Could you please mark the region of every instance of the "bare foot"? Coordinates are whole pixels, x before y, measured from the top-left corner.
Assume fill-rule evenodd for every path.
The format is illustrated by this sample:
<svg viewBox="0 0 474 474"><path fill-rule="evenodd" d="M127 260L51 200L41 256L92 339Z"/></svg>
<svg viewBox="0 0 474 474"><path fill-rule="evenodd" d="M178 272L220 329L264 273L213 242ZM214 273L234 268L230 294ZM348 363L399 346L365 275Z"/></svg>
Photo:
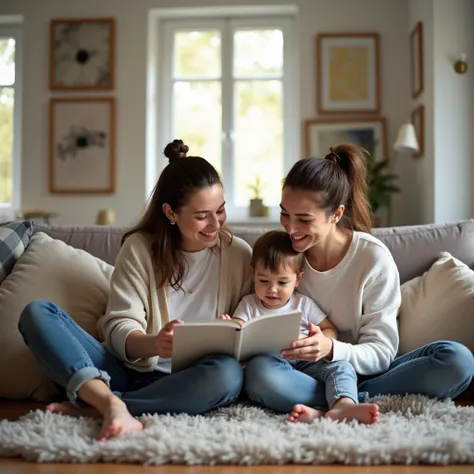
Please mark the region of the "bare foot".
<svg viewBox="0 0 474 474"><path fill-rule="evenodd" d="M105 411L103 418L103 422L101 431L98 436L98 441L105 441L112 438L116 438L121 436L128 432L135 431L140 431L144 428L141 422L134 418L127 409L125 404L120 399L115 399Z"/></svg>
<svg viewBox="0 0 474 474"><path fill-rule="evenodd" d="M324 416L325 413L323 411L312 408L302 404L296 404L293 409L289 417L289 422L295 422L310 423L316 418Z"/></svg>
<svg viewBox="0 0 474 474"><path fill-rule="evenodd" d="M46 410L51 412L70 416L78 418L83 416L86 417L100 417L100 413L95 409L93 407L77 408L69 402L63 402L61 403L51 403L46 406Z"/></svg>
<svg viewBox="0 0 474 474"><path fill-rule="evenodd" d="M324 415L333 420L348 420L346 421L356 420L362 423L371 424L378 422L379 418L379 408L377 404L360 404L342 405L341 403L340 408L333 408Z"/></svg>

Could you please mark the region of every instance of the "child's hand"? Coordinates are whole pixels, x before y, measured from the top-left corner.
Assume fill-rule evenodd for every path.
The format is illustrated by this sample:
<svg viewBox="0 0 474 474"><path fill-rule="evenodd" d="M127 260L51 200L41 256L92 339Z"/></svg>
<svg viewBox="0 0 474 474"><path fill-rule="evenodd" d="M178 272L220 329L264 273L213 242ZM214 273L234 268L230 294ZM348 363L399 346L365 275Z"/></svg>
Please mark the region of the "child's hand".
<svg viewBox="0 0 474 474"><path fill-rule="evenodd" d="M223 314L219 316L218 319L229 320L231 320L232 319L230 315L226 314Z"/></svg>

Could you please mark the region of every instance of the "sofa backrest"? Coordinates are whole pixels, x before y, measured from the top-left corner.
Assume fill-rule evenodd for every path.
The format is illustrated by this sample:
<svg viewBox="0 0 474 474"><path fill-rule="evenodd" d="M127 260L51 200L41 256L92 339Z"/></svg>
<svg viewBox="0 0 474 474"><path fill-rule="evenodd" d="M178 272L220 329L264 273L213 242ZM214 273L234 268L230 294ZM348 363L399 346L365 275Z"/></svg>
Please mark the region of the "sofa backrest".
<svg viewBox="0 0 474 474"><path fill-rule="evenodd" d="M399 270L401 283L421 275L430 268L441 252L446 251L472 268L474 267L474 219L442 224L435 224L374 229L373 234L387 245L393 256Z"/></svg>
<svg viewBox="0 0 474 474"><path fill-rule="evenodd" d="M447 251L470 267L474 268L474 219L444 224L435 224L374 229L373 234L387 245L392 254L400 272L401 283L420 275L429 268L442 251ZM95 256L113 265L120 247L120 240L127 227L115 226L53 226L35 225L34 232L42 231L54 238L62 240L73 247L85 250ZM235 234L245 240L251 245L267 229L247 228L240 227L235 229Z"/></svg>

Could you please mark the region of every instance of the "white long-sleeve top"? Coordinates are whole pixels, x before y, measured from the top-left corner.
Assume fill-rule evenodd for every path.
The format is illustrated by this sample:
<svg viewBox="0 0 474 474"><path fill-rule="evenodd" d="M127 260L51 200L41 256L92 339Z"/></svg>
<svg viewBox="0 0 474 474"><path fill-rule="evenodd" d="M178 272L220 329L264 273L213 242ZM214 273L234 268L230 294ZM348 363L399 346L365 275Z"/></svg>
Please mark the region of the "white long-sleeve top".
<svg viewBox="0 0 474 474"><path fill-rule="evenodd" d="M397 316L401 301L401 295L398 269L389 250L381 241L367 233L354 232L350 247L343 259L337 266L327 271L321 272L315 270L305 261L303 280L297 290L313 299L339 331L339 339L333 341L333 361L344 360L349 361L360 375L371 375L386 371L395 357L398 349L399 338L397 324Z"/></svg>

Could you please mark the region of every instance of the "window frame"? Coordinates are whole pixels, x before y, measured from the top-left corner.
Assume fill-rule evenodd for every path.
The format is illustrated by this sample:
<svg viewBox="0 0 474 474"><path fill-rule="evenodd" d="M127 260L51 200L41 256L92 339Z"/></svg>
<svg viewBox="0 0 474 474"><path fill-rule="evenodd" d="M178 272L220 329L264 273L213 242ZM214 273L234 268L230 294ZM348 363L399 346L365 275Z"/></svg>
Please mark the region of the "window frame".
<svg viewBox="0 0 474 474"><path fill-rule="evenodd" d="M283 96L282 107L282 118L284 122L283 145L283 175L299 157L299 97L296 42L294 37L295 19L292 14L270 15L263 13L252 17L235 14L224 14L206 19L197 17L193 20L174 17L164 19L161 37L160 64L161 68L158 106L159 126L159 140L162 149L172 138L174 120L172 103L173 71L173 54L174 32L183 30L210 29L220 30L222 35L221 64L222 104L222 136L221 140L222 158L222 170L232 170L234 161L234 116L235 104L234 97L235 83L243 78L233 78L233 34L235 30L277 28L282 30L284 38L283 49L284 62L281 80ZM228 221L241 221L248 218L248 206L236 206L234 202L234 174L223 171L222 176L226 196ZM270 206L270 220L277 220L279 215L279 205Z"/></svg>
<svg viewBox="0 0 474 474"><path fill-rule="evenodd" d="M13 38L15 41L15 80L13 85L6 85L0 83L0 87L11 87L14 92L13 123L12 160L12 199L10 203L0 203L0 218L5 219L15 219L14 212L19 210L21 206L21 159L22 137L22 120L21 116L22 106L22 71L23 55L22 28L19 26L0 24L0 39L7 38Z"/></svg>

